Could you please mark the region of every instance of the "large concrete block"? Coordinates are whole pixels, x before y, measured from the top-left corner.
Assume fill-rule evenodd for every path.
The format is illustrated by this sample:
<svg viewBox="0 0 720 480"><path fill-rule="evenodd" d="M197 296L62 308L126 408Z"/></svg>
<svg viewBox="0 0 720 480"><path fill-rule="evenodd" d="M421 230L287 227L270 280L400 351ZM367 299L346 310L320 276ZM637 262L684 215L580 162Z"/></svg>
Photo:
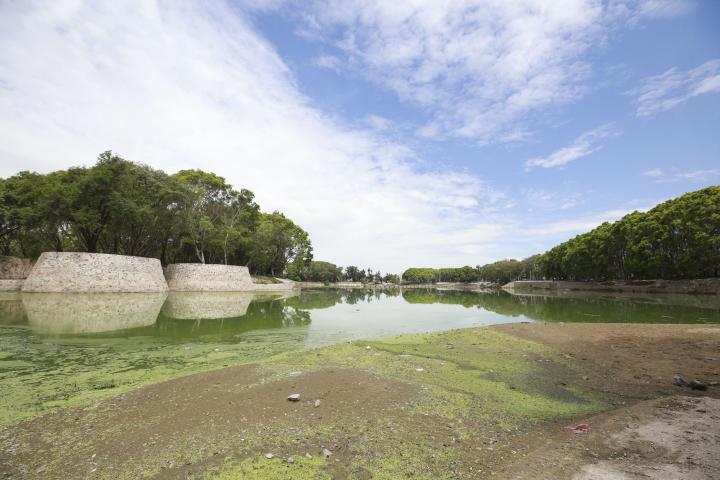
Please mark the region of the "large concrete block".
<svg viewBox="0 0 720 480"><path fill-rule="evenodd" d="M247 267L242 266L215 264L169 264L165 270L165 276L167 280L168 286L171 291L226 291L254 291L255 287Z"/></svg>
<svg viewBox="0 0 720 480"><path fill-rule="evenodd" d="M162 292L168 289L159 259L118 255L72 252L45 252L39 258L22 287L22 292L80 292L85 293L108 292Z"/></svg>

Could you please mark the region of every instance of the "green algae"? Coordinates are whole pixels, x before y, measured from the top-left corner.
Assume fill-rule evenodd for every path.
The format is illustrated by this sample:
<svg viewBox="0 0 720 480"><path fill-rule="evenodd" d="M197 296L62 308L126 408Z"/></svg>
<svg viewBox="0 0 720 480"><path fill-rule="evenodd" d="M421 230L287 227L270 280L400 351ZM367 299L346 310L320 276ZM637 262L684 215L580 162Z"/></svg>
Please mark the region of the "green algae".
<svg viewBox="0 0 720 480"><path fill-rule="evenodd" d="M449 418L469 415L504 428L515 428L525 422L590 413L606 407L605 401L594 393L581 388L579 380L584 372L554 352L538 344L487 329L456 330L434 334L398 336L389 340L348 343L311 351L282 354L268 361L281 373L293 369L309 370L332 367L356 368L421 386L421 393L412 408L416 413L443 416Z"/></svg>
<svg viewBox="0 0 720 480"><path fill-rule="evenodd" d="M228 462L219 472L211 472L205 477L209 480L270 480L281 479L294 480L320 480L331 479L330 475L320 471L326 461L320 457L307 457L295 455L291 457L293 461L288 463L287 459L258 457L247 459L239 463Z"/></svg>

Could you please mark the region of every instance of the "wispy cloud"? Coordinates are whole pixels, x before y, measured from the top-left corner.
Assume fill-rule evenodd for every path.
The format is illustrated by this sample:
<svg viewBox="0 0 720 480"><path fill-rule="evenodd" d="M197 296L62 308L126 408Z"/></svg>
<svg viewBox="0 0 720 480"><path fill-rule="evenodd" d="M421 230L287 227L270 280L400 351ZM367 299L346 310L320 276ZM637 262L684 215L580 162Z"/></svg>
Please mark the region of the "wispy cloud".
<svg viewBox="0 0 720 480"><path fill-rule="evenodd" d="M625 20L630 27L636 26L646 19L666 19L684 15L692 11L695 7L695 1L691 0L609 0L608 5L608 11L614 17Z"/></svg>
<svg viewBox="0 0 720 480"><path fill-rule="evenodd" d="M685 72L673 67L660 75L649 77L643 80L640 87L627 93L636 97L637 108L636 112L637 116L652 116L660 112L671 109L695 97L705 94L720 92L720 59L713 59Z"/></svg>
<svg viewBox="0 0 720 480"><path fill-rule="evenodd" d="M658 182L672 182L681 181L706 182L714 179L720 177L720 169L702 169L686 171L678 171L676 168L669 172L666 172L658 168L643 172L641 175L654 178Z"/></svg>
<svg viewBox="0 0 720 480"><path fill-rule="evenodd" d="M429 137L459 136L484 140L514 140L521 138L511 133L523 130L514 125L523 115L547 106L557 105L576 99L584 91L580 82L588 73L588 66L579 58L602 33L603 5L596 0L572 0L565 2L468 0L456 2L390 2L383 0L320 0L311 3L314 15L306 16L308 28L318 37L345 54L348 66L356 69L380 85L394 92L404 101L426 108L431 118L418 132Z"/></svg>
<svg viewBox="0 0 720 480"><path fill-rule="evenodd" d="M535 158L531 158L525 162L525 167L526 171L538 167L546 168L561 167L580 158L587 156L601 149L600 141L607 138L619 135L619 132L614 128L612 124L604 124L577 137L573 143L556 151L545 157Z"/></svg>
<svg viewBox="0 0 720 480"><path fill-rule="evenodd" d="M225 176L232 184L252 189L265 210L281 209L310 232L318 257L343 264L353 262L391 271L433 260L448 265L493 259L487 247L504 234L506 222L487 213L505 197L477 176L446 169L438 171L427 165L419 165L412 149L381 134L382 118L371 118L372 128L353 128L313 107L312 101L300 93L293 75L275 51L238 10L221 2L95 2L55 1L41 6L23 2L0 4L0 31L13 42L0 42L0 174L11 175L22 169L49 170L92 162L99 152L112 148L127 158L172 172L182 168L202 168ZM467 251L485 252L468 259Z"/></svg>
<svg viewBox="0 0 720 480"><path fill-rule="evenodd" d="M653 169L642 172L642 174L641 175L649 177L660 177L664 174L663 173L662 169L656 168L657 169Z"/></svg>

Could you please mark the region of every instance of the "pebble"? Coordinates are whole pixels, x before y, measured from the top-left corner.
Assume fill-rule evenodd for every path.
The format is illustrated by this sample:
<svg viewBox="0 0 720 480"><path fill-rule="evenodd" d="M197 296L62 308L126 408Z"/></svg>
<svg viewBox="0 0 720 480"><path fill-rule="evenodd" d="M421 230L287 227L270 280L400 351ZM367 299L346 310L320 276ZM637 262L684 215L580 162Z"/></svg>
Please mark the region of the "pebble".
<svg viewBox="0 0 720 480"><path fill-rule="evenodd" d="M369 345L368 344L365 348L367 349L365 350L370 350L373 348Z"/></svg>
<svg viewBox="0 0 720 480"><path fill-rule="evenodd" d="M415 370L418 372L423 372L424 370L424 368L416 368Z"/></svg>
<svg viewBox="0 0 720 480"><path fill-rule="evenodd" d="M332 452L331 451L327 449L323 449L322 453L325 458L329 458L332 454Z"/></svg>
<svg viewBox="0 0 720 480"><path fill-rule="evenodd" d="M288 399L286 400L295 402L300 400L300 394L292 394L286 398Z"/></svg>
<svg viewBox="0 0 720 480"><path fill-rule="evenodd" d="M315 399L314 406L315 408L319 407L321 404L321 402L318 398L316 401Z"/></svg>
<svg viewBox="0 0 720 480"><path fill-rule="evenodd" d="M286 462L287 463L294 463L294 458L292 456L288 456L290 457L287 457Z"/></svg>
<svg viewBox="0 0 720 480"><path fill-rule="evenodd" d="M271 459L275 456L271 453L266 453L265 456L267 459Z"/></svg>

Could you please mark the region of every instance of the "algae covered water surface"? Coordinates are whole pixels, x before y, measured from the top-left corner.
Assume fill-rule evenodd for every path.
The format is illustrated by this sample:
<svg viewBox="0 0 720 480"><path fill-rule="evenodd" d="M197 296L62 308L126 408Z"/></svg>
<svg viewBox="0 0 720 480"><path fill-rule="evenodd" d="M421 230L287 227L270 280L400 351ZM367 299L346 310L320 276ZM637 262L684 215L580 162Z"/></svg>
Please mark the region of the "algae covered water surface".
<svg viewBox="0 0 720 480"><path fill-rule="evenodd" d="M430 290L351 290L321 289L281 295L233 293L106 294L36 294L0 293L0 424L8 424L59 405L74 404L136 386L191 373L235 364L255 362L283 353L360 339L388 338L392 336L519 321L701 323L720 323L720 310L714 297L673 296L611 297L602 295L544 296L519 296L501 292L469 292Z"/></svg>

